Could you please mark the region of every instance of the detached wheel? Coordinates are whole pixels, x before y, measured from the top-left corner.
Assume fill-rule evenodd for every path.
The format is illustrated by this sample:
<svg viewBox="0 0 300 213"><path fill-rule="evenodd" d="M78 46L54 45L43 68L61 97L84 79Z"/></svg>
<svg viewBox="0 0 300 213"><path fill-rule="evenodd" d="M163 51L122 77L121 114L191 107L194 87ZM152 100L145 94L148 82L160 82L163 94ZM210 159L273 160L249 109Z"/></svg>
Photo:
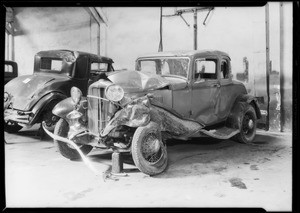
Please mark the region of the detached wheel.
<svg viewBox="0 0 300 213"><path fill-rule="evenodd" d="M61 155L71 160L79 159L81 158L79 154L75 148L73 148L73 146L61 141L55 140L54 139L54 143ZM56 124L54 131L54 134L67 138L69 130L69 125L66 120L62 119L60 119ZM91 151L93 147L89 145L78 145L83 154L86 155Z"/></svg>
<svg viewBox="0 0 300 213"><path fill-rule="evenodd" d="M8 132L9 133L16 133L23 128L23 127L17 124L18 123L9 122L10 121L4 123L4 131Z"/></svg>
<svg viewBox="0 0 300 213"><path fill-rule="evenodd" d="M132 141L132 146L131 148L133 160L138 169L142 172L149 175L156 175L163 172L166 168L168 159L167 158L167 153L166 146L162 140L161 133L157 124L151 121L147 126L142 127L138 127L134 134Z"/></svg>
<svg viewBox="0 0 300 213"><path fill-rule="evenodd" d="M243 116L241 121L240 132L236 137L237 141L243 143L247 143L245 144L251 143L254 139L256 134L257 120L256 114L255 110L252 105L249 105L246 110Z"/></svg>

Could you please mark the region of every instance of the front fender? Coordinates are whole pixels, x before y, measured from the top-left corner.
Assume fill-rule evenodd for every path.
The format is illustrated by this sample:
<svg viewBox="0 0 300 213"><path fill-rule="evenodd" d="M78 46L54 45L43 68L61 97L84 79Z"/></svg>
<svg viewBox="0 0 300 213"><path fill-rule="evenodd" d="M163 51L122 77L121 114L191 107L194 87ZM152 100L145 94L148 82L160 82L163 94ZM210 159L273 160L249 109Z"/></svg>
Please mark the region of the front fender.
<svg viewBox="0 0 300 213"><path fill-rule="evenodd" d="M124 108L116 112L113 118L108 123L101 134L101 137L105 137L108 134L115 128L119 126L123 125L131 127L136 127L143 126L147 125L150 121L150 115L149 100L144 98L138 98L125 106Z"/></svg>
<svg viewBox="0 0 300 213"><path fill-rule="evenodd" d="M67 114L68 114L75 109L75 105L71 97L69 97L61 101L53 108L52 113L57 116L61 118L66 119ZM84 118L86 118L87 112L86 104L85 104L87 100L86 97L82 97L80 102L79 104L78 111L82 113L84 116Z"/></svg>
<svg viewBox="0 0 300 213"><path fill-rule="evenodd" d="M41 114L53 100L54 101L60 102L58 101L65 99L67 96L64 94L57 92L52 92L42 97L34 106L32 110L31 110L34 115L34 116L30 122L32 124L34 124L39 118Z"/></svg>

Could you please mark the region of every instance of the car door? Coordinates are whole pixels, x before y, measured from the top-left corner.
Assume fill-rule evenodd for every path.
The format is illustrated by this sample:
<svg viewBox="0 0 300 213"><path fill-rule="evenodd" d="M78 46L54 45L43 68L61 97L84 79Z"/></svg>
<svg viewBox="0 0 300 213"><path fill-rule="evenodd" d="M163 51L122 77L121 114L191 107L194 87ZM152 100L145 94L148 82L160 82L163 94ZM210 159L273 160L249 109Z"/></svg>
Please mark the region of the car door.
<svg viewBox="0 0 300 213"><path fill-rule="evenodd" d="M217 57L211 56L212 57L200 58L195 59L193 71L192 91L192 95L191 118L196 120L206 125L210 125L218 122L218 117L216 113L216 108L218 101L220 97L220 83L218 79L218 72L219 61Z"/></svg>
<svg viewBox="0 0 300 213"><path fill-rule="evenodd" d="M243 89L239 84L234 84L232 80L230 61L230 59L226 56L222 56L220 61L221 63L221 67L219 75L221 88L220 86L220 96L219 101L216 107L218 114L219 119L222 120L226 119L229 114L234 102L239 94L241 94Z"/></svg>

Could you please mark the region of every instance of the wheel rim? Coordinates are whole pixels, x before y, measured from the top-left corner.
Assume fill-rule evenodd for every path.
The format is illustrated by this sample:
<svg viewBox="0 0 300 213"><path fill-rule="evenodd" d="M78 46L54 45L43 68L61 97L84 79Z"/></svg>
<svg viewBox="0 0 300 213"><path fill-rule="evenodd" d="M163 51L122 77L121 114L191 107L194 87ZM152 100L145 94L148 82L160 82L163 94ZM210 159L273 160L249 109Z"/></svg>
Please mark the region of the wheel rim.
<svg viewBox="0 0 300 213"><path fill-rule="evenodd" d="M255 121L253 116L249 113L246 113L244 117L242 126L242 130L245 136L247 137L251 137L253 134L255 130Z"/></svg>
<svg viewBox="0 0 300 213"><path fill-rule="evenodd" d="M163 151L161 145L161 143L159 139L155 133L151 133L149 134L148 134L142 144L141 149L142 154L143 158L151 164L154 164L160 160L163 155Z"/></svg>

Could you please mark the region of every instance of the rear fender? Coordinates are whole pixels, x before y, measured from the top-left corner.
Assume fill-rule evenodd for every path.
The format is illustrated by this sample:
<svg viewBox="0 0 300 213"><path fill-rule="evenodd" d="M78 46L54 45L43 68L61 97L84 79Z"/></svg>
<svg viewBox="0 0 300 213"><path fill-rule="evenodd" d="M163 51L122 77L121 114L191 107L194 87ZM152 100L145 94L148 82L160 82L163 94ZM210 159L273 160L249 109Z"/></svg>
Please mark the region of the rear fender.
<svg viewBox="0 0 300 213"><path fill-rule="evenodd" d="M71 97L69 97L61 101L53 108L52 113L57 116L61 118L66 119L66 117L69 113L75 109L75 105ZM83 120L87 120L87 101L86 97L82 97L78 107L77 110L83 114Z"/></svg>
<svg viewBox="0 0 300 213"><path fill-rule="evenodd" d="M37 122L40 118L41 115L51 103L56 102L56 103L66 98L67 96L61 93L55 92L51 92L53 93L50 93L41 98L35 106L34 106L32 110L31 110L34 115L30 123L33 124Z"/></svg>
<svg viewBox="0 0 300 213"><path fill-rule="evenodd" d="M242 95L237 97L234 103L230 113L228 117L226 122L226 126L236 129L240 129L241 120L244 113L247 107L247 106L251 105L254 107L256 114L257 118L259 119L261 118L261 114L259 109L257 99L254 97L250 95Z"/></svg>

